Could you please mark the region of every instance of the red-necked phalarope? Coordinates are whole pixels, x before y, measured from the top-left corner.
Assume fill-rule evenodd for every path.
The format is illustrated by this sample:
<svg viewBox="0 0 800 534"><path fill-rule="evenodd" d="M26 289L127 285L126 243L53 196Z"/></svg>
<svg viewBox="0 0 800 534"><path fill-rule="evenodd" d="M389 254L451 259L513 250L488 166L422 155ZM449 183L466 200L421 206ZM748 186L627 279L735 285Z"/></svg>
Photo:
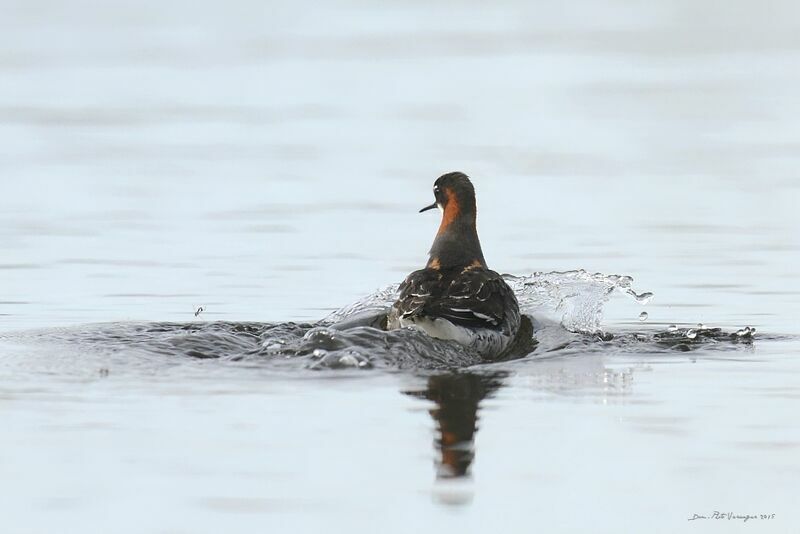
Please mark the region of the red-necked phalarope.
<svg viewBox="0 0 800 534"><path fill-rule="evenodd" d="M452 172L439 177L434 185L435 202L419 211L424 212L438 207L442 212L441 224L429 254L429 260L425 268L411 273L400 286L400 295L390 311L387 324L389 329L408 327L417 328L436 338L450 339L472 348L485 357L496 357L505 351L518 332L521 321L518 303L512 290L498 273L488 269L482 251L476 228L476 204L474 187L467 176L460 172Z"/></svg>

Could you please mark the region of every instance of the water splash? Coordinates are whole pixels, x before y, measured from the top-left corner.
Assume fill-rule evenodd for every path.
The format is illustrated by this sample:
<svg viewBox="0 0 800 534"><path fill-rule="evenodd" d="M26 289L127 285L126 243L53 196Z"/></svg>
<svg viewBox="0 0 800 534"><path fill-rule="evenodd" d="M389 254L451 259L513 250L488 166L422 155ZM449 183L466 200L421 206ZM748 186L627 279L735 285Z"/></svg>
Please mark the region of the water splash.
<svg viewBox="0 0 800 534"><path fill-rule="evenodd" d="M718 349L726 350L735 348L739 345L752 345L756 329L748 326L734 332L727 332L718 327L710 328L701 323L695 327L682 329L675 325L671 325L666 332L657 333L651 338L655 343L670 350L687 351L702 347L708 348L712 346ZM778 339L776 336L771 339Z"/></svg>
<svg viewBox="0 0 800 534"><path fill-rule="evenodd" d="M590 273L584 270L538 273L521 277L506 275L507 280L516 293L523 313L533 314L550 311L558 314L563 327L573 332L592 333L600 333L603 307L613 293L618 292L630 297L640 304L646 304L654 295L649 292L638 293L632 288L633 278L629 276Z"/></svg>
<svg viewBox="0 0 800 534"><path fill-rule="evenodd" d="M100 359L104 368L110 365L130 367L132 362L146 366L159 361L168 370L176 356L265 365L274 370L291 369L382 369L446 370L476 366L488 363L480 355L453 341L435 339L413 329L385 331L380 328L380 321L397 296L398 284L384 288L331 314L317 323L235 323L219 322L165 323L118 323L29 333L27 338L41 342L54 341L59 343L59 354L68 354L64 347L72 346L81 354L105 354ZM752 344L756 329L747 327L735 332L724 332L718 328L681 328L671 324L666 332L652 333L630 332L605 333L600 330L603 306L616 291L638 302L647 301L653 294L633 291L631 277L587 272L580 270L505 277L517 296L522 312L533 319L527 323L535 343L522 347L506 360L491 365L510 365L513 358L529 359L561 357L596 352L659 354L702 349L726 350ZM558 316L555 321L546 316L554 313Z"/></svg>
<svg viewBox="0 0 800 534"><path fill-rule="evenodd" d="M516 295L522 313L530 315L556 313L563 327L573 332L590 333L600 333L603 307L613 293L618 292L630 297L640 304L646 304L654 295L649 292L637 293L632 287L633 280L631 276L609 275L598 273L590 273L585 270L538 272L526 276L504 275L505 279ZM397 298L399 284L393 284L334 312L323 320L323 324L333 324L361 314L386 312Z"/></svg>
<svg viewBox="0 0 800 534"><path fill-rule="evenodd" d="M338 323L346 319L359 315L385 312L390 308L399 295L399 282L382 288L369 295L358 300L335 311L322 320L320 324L331 324Z"/></svg>

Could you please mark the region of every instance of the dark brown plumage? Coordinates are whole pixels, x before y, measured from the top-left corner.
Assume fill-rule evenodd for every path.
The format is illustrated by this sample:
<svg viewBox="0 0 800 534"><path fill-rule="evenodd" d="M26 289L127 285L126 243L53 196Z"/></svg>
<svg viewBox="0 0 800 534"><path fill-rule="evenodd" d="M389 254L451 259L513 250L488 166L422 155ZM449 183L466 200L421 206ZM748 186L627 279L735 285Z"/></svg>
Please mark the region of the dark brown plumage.
<svg viewBox="0 0 800 534"><path fill-rule="evenodd" d="M435 269L428 268L412 272L400 286L400 295L394 306L398 317L405 319L419 316L434 318L444 318L457 325L473 328L487 328L497 330L512 336L514 328L519 322L517 301L512 290L498 273L484 268L448 269Z"/></svg>

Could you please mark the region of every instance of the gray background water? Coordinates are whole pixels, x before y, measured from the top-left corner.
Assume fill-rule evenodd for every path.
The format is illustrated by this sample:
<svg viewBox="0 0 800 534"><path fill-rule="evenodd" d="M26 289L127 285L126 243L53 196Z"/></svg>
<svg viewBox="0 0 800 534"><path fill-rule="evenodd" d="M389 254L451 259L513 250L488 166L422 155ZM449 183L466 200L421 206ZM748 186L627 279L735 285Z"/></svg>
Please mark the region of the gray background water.
<svg viewBox="0 0 800 534"><path fill-rule="evenodd" d="M793 2L549 2L496 4L231 2L66 2L5 0L0 27L0 333L107 321L154 320L193 321L196 306L206 307L199 320L311 321L421 266L437 223L435 214L418 215L438 174L457 168L471 174L478 188L481 238L491 268L514 273L581 268L635 276L637 288L657 294L646 308L618 298L607 307L606 328L657 329L674 322L757 327L760 333L799 335L800 195L800 11ZM430 531L498 531L794 532L798 529L799 426L797 340L757 342L752 350L665 356L599 354L527 363L482 407L472 484L454 489L434 484L431 404L400 394L422 380L407 375L287 376L216 362L135 360L78 350L36 350L0 345L0 526L4 532ZM686 518L715 511L777 514L771 522L693 521ZM651 316L643 326L635 319L644 308Z"/></svg>

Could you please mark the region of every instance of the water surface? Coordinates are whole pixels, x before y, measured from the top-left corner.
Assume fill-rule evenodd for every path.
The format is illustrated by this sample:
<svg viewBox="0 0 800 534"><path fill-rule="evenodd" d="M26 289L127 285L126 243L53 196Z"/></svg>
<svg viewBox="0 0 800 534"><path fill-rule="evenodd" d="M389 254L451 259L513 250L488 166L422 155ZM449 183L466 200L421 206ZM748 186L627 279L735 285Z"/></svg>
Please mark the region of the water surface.
<svg viewBox="0 0 800 534"><path fill-rule="evenodd" d="M562 532L791 532L797 528L800 427L798 423L800 202L800 90L798 9L792 2L707 4L678 0L637 5L607 1L566 11L559 2L458 5L335 2L322 6L283 2L257 3L117 2L107 5L11 0L0 19L0 395L0 525L4 532L432 531ZM311 325L421 266L438 222L415 211L430 202L433 179L451 169L470 173L478 191L480 234L490 268L515 275L575 270L633 276L635 289L656 295L646 306L617 293L603 307L602 330L615 336L610 342L556 328L542 330L539 353L516 362L460 366L456 374L387 365L316 369L313 351L299 360L248 356L248 328L288 322ZM757 329L753 342L657 343L672 323L684 331L700 323L731 333L747 325ZM715 511L777 515L772 521L686 520ZM209 358L189 352L229 342ZM197 329L202 337L173 336L176 328ZM169 335L136 336L160 325Z"/></svg>

